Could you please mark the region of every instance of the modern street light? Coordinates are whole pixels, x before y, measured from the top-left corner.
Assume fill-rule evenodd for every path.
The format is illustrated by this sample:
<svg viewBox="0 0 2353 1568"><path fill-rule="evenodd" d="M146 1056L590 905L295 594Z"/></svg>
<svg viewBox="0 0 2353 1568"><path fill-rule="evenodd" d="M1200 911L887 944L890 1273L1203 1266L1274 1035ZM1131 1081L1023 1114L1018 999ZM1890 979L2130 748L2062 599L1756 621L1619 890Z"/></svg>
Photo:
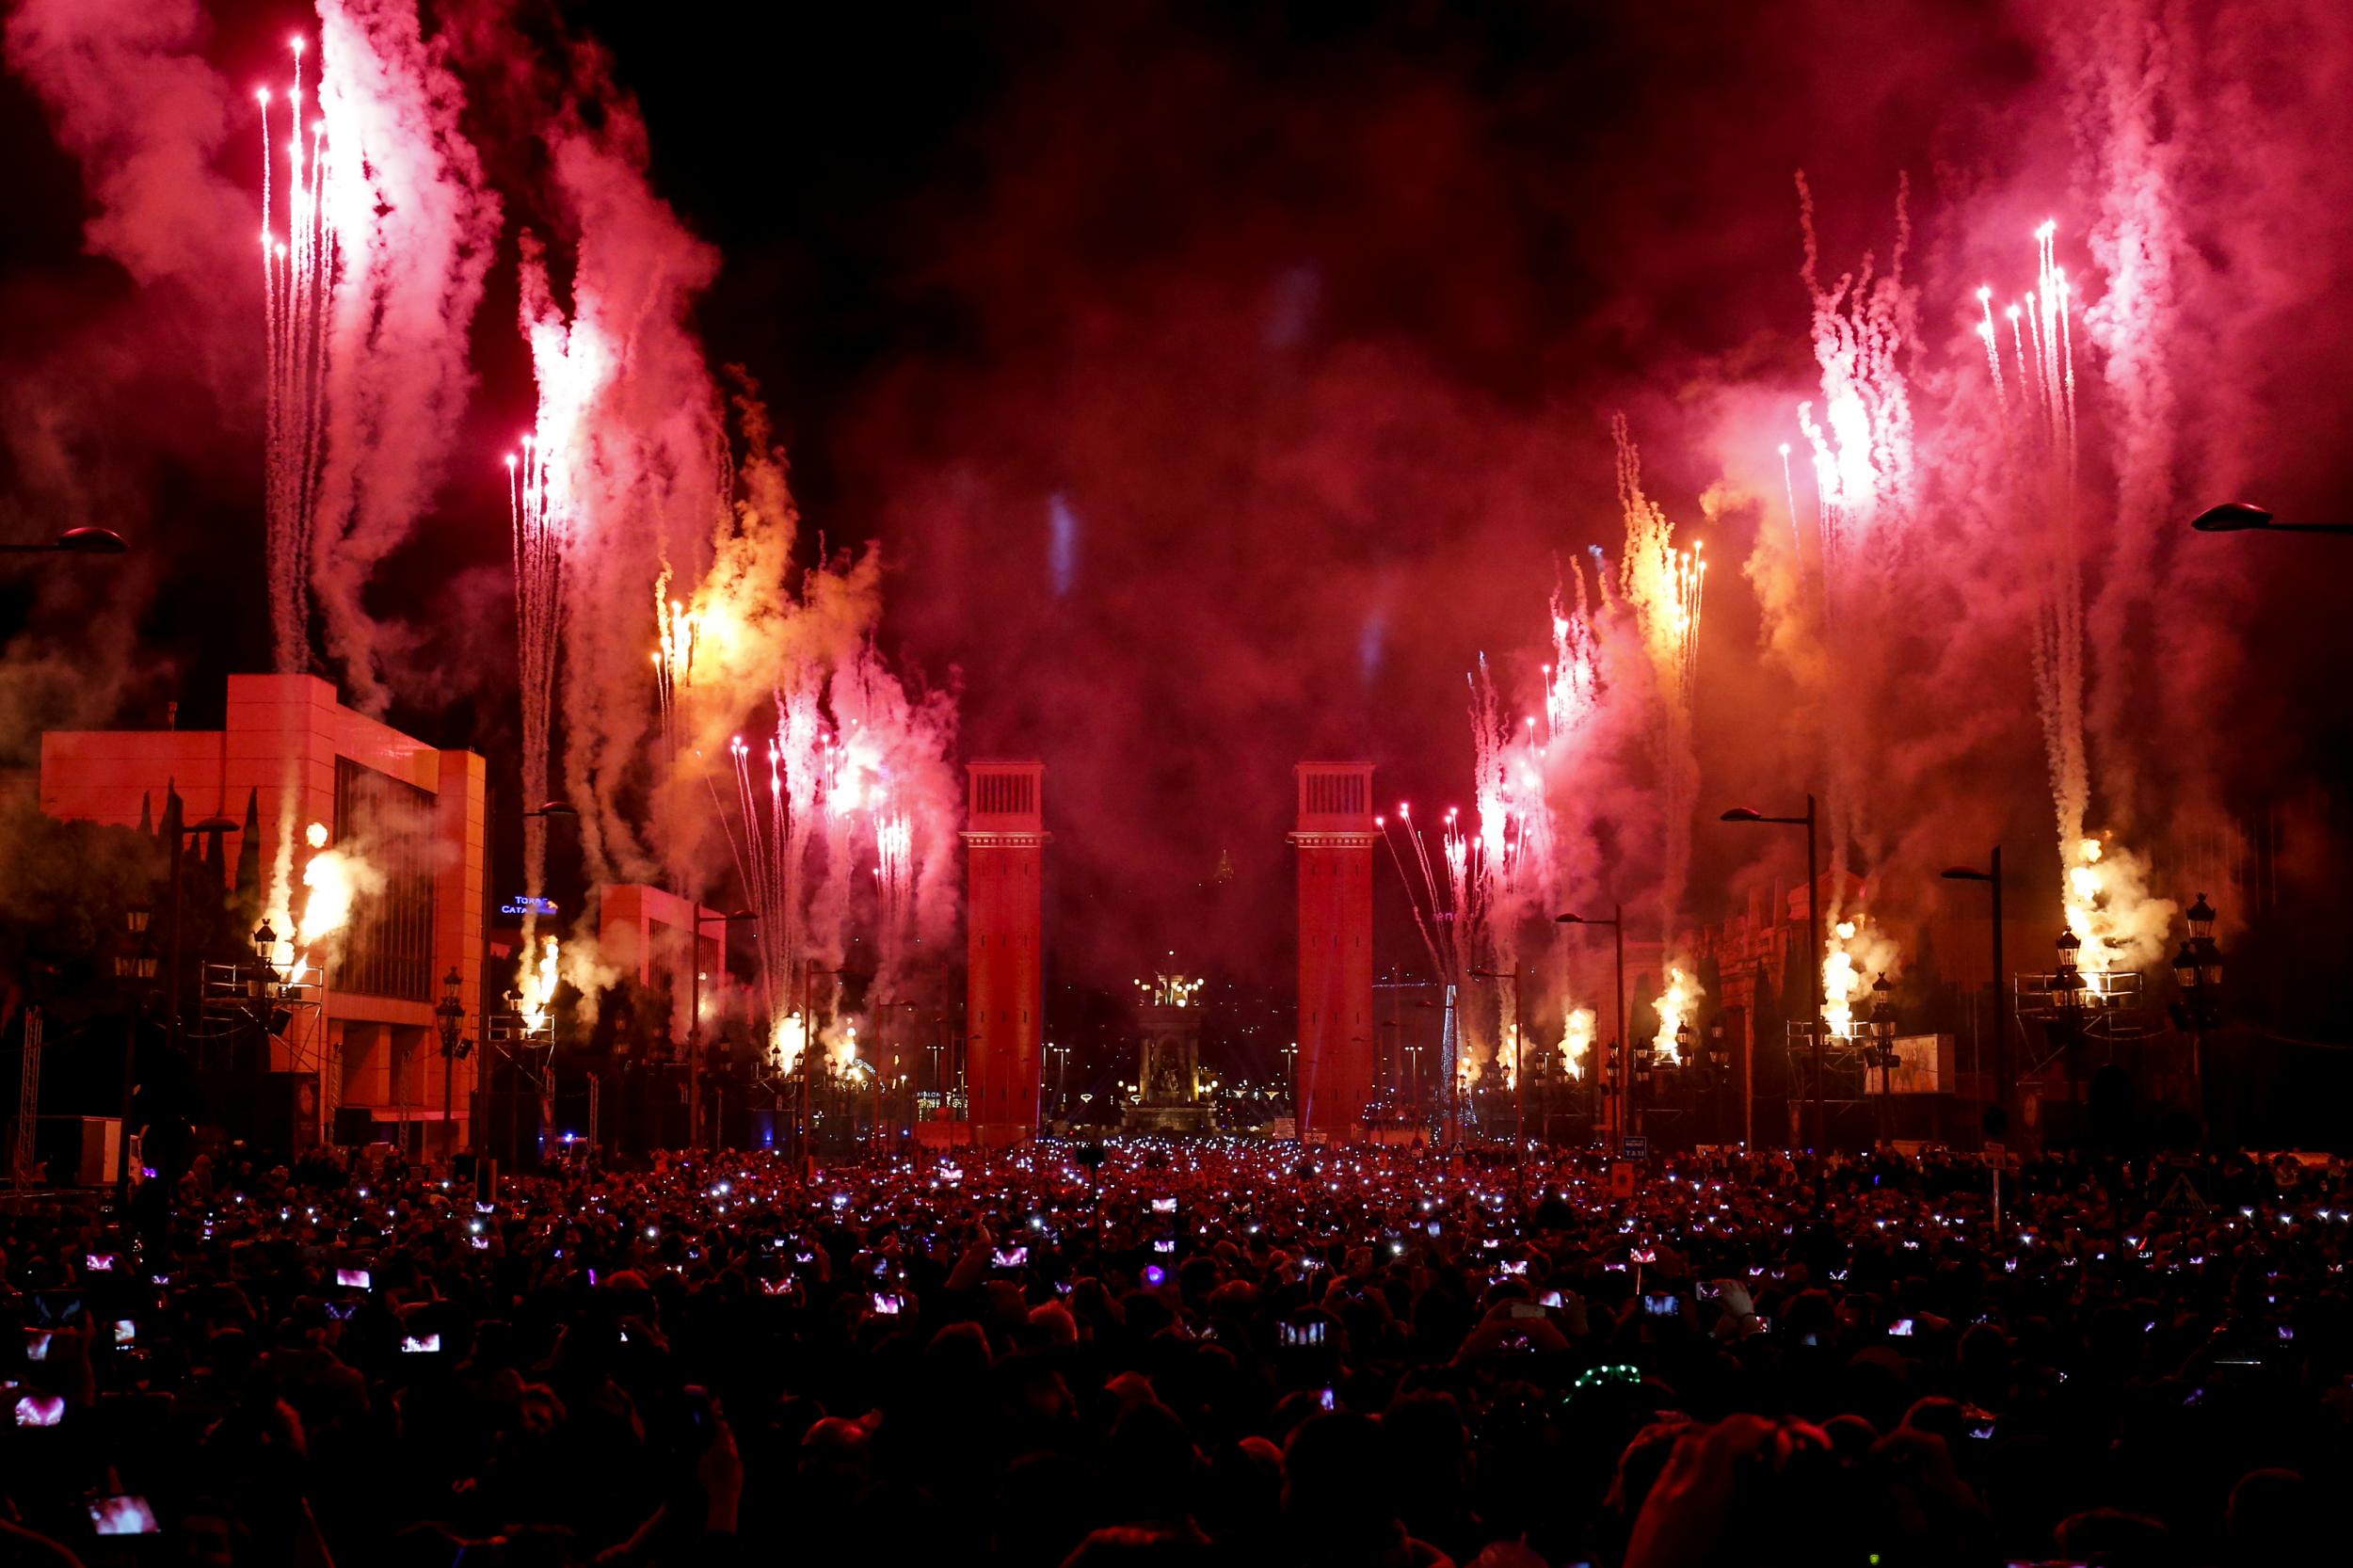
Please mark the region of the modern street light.
<svg viewBox="0 0 2353 1568"><path fill-rule="evenodd" d="M44 553L88 555L120 555L128 552L129 545L120 534L105 528L87 525L65 529L48 543L0 543L0 553Z"/></svg>
<svg viewBox="0 0 2353 1568"><path fill-rule="evenodd" d="M1630 1054L1625 1048L1625 944L1622 904L1613 904L1613 916L1605 920L1567 912L1556 916L1556 924L1607 927L1612 931L1615 958L1614 1027L1615 1034L1611 1048L1615 1060L1608 1064L1592 1064L1588 1075L1593 1084L1594 1105L1593 1119L1607 1143L1608 1128L1605 1124L1606 1089L1603 1080L1606 1071L1614 1067L1621 1074L1619 1129L1623 1135L1625 1094L1631 1081L1625 1077L1630 1070Z"/></svg>
<svg viewBox="0 0 2353 1568"><path fill-rule="evenodd" d="M1816 869L1817 810L1816 797L1809 792L1803 816L1768 816L1747 807L1729 808L1720 815L1723 823L1802 826L1806 836L1807 896L1809 933L1803 958L1812 979L1809 983L1812 993L1810 1030L1812 1066L1812 1138L1817 1155L1825 1150L1825 1112L1823 1093L1824 1018L1819 952L1823 934L1819 906L1819 886Z"/></svg>
<svg viewBox="0 0 2353 1568"><path fill-rule="evenodd" d="M2010 1120L2009 1009L2005 1000L2006 984L2003 955L2002 877L2002 848L1997 842L1992 849L1987 871L1962 866L1950 867L1942 872L1942 879L1983 884L1989 888L1991 898L1992 985L1994 1013L1993 1102L2001 1111L2005 1128Z"/></svg>
<svg viewBox="0 0 2353 1568"><path fill-rule="evenodd" d="M2353 522L2278 522L2273 512L2249 503L2234 502L2215 505L2192 520L2191 528L2205 533L2262 532L2353 536Z"/></svg>

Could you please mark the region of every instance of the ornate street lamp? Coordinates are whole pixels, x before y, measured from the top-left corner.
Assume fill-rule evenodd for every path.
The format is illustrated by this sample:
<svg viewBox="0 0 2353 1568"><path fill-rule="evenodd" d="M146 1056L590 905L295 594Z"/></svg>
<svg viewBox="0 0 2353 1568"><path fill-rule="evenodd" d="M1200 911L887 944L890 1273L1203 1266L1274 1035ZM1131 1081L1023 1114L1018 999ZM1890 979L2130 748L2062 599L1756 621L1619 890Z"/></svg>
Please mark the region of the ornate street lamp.
<svg viewBox="0 0 2353 1568"><path fill-rule="evenodd" d="M465 1014L461 994L463 980L459 969L454 965L445 977L443 994L435 1010L444 1063L442 1120L444 1140L451 1140L454 1063L471 1048L471 1042L460 1042L459 1032Z"/></svg>
<svg viewBox="0 0 2353 1568"><path fill-rule="evenodd" d="M2184 993L2185 1014L2191 1038L2193 1081L2197 1086L2202 1115L2204 1096L2202 1069L2204 1034L2216 1020L2217 997L2224 969L2212 932L2217 916L2202 891L2185 914L2189 935L2172 960L2172 968Z"/></svg>

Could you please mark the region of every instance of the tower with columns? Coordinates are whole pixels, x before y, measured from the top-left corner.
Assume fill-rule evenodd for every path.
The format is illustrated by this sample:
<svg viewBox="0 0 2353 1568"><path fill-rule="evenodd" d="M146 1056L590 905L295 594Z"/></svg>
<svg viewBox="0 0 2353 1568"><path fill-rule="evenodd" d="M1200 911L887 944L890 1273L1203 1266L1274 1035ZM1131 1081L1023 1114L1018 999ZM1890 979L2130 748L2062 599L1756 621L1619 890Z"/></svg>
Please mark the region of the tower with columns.
<svg viewBox="0 0 2353 1568"><path fill-rule="evenodd" d="M1365 1112L1375 1090L1371 874L1376 827L1371 809L1371 762L1304 761L1296 765L1297 826L1288 839L1298 852L1298 1016L1294 1092L1301 1136L1316 1142L1360 1137Z"/></svg>
<svg viewBox="0 0 2353 1568"><path fill-rule="evenodd" d="M968 764L967 855L968 990L967 1093L973 1139L986 1145L1017 1143L1032 1139L1039 1127L1043 1015L1041 862L1050 836L1043 830L1041 761L976 760Z"/></svg>

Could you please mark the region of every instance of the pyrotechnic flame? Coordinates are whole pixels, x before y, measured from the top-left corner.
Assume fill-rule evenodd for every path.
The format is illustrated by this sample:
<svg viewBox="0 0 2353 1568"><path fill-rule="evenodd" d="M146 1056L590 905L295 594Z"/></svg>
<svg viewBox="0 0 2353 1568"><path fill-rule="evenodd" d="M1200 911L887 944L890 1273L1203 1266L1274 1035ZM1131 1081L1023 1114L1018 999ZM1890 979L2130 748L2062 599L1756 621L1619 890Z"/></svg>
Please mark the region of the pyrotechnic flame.
<svg viewBox="0 0 2353 1568"><path fill-rule="evenodd" d="M358 896L381 890L383 877L373 866L344 849L323 849L311 856L304 868L300 881L308 892L295 938L297 949L306 951L341 933L349 922Z"/></svg>
<svg viewBox="0 0 2353 1568"><path fill-rule="evenodd" d="M1673 1066L1681 1064L1680 1044L1676 1034L1680 1027L1694 1016L1703 991L1694 978L1679 966L1670 966L1665 989L1655 1004L1659 1026L1653 1041L1654 1058L1661 1065Z"/></svg>
<svg viewBox="0 0 2353 1568"><path fill-rule="evenodd" d="M798 1012L776 1016L771 1026L769 1051L769 1069L775 1076L788 1076L796 1070L807 1043L807 1031L804 1019Z"/></svg>
<svg viewBox="0 0 2353 1568"><path fill-rule="evenodd" d="M541 938L538 955L535 963L527 952L519 968L517 984L518 999L516 1006L527 1032L536 1033L546 1026L558 981L559 968L559 943L556 936L549 935Z"/></svg>
<svg viewBox="0 0 2353 1568"><path fill-rule="evenodd" d="M1827 934L1821 969L1824 1001L1824 1018L1833 1036L1851 1039L1861 1032L1854 1015L1856 1005L1869 996L1880 978L1892 974L1901 954L1896 943L1878 929L1866 912L1858 911L1854 916L1837 920Z"/></svg>
<svg viewBox="0 0 2353 1568"><path fill-rule="evenodd" d="M1572 1003L1565 1010L1562 1052L1566 1072L1572 1080L1582 1081L1586 1075L1595 1033L1596 1015L1593 1009L1577 1006Z"/></svg>

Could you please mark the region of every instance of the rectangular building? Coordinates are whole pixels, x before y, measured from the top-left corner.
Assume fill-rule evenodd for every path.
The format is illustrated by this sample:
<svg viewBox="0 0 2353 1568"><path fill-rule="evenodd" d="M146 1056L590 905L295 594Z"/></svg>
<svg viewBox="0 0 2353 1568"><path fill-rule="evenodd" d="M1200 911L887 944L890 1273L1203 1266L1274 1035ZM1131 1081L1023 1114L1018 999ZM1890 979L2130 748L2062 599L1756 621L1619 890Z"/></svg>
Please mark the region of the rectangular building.
<svg viewBox="0 0 2353 1568"><path fill-rule="evenodd" d="M467 1037L484 1038L486 760L471 751L438 749L340 704L330 683L310 676L231 676L221 730L53 731L42 736L40 802L50 816L131 826L160 820L168 794L177 792L187 823L216 816L242 824L222 836L230 866L252 851L264 901L282 856L297 918L304 907L303 872L312 856L335 849L364 862L347 922L311 956L323 969L322 1004L311 1017L297 1015L270 1045L274 1071L318 1074L317 1131L333 1128L338 1108L368 1112L371 1136L404 1139L414 1155L460 1147L479 1049L444 1073L435 1012L448 972L459 974ZM203 955L184 956L191 974Z"/></svg>

